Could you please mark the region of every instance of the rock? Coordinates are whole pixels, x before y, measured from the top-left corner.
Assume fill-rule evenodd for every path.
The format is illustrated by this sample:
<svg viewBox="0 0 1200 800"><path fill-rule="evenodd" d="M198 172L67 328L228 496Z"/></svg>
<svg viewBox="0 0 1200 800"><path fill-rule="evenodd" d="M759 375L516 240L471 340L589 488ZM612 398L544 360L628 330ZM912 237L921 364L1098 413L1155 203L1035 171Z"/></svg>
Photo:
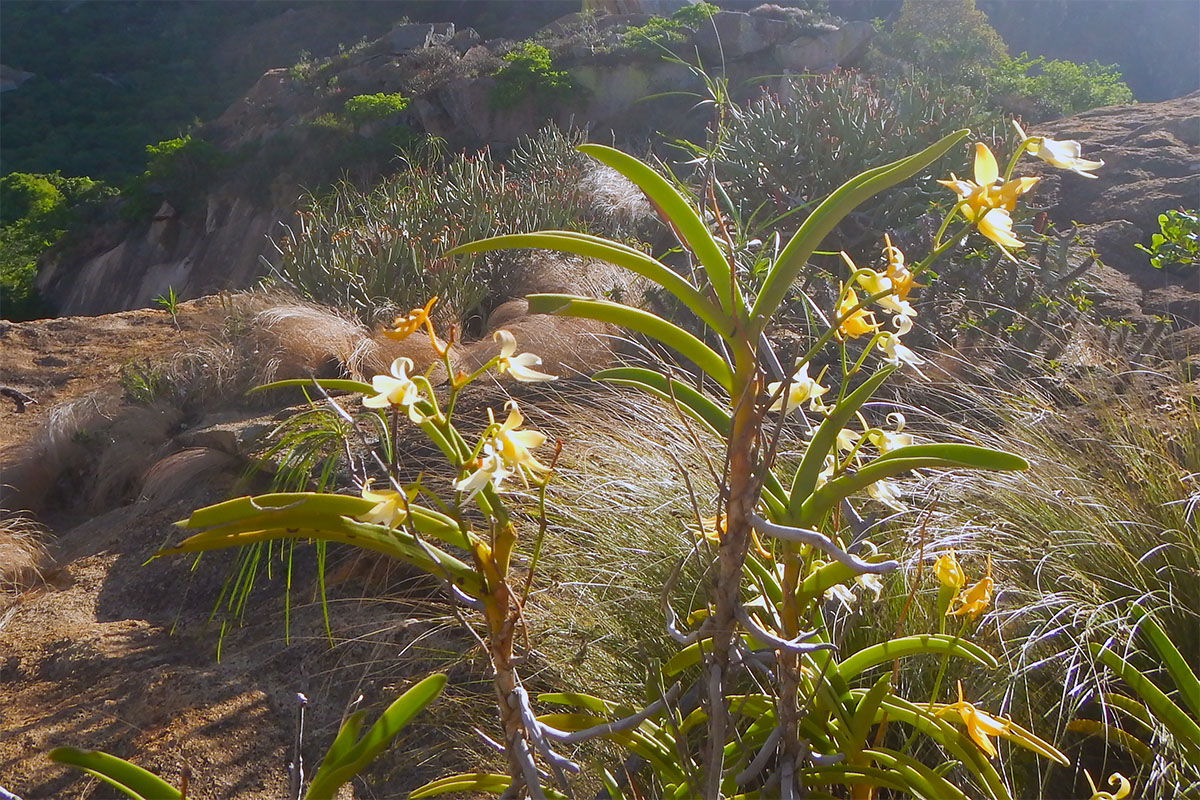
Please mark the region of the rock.
<svg viewBox="0 0 1200 800"><path fill-rule="evenodd" d="M457 31L447 44L454 49L461 55L465 54L472 48L481 42L482 38L478 32L473 28L468 27Z"/></svg>
<svg viewBox="0 0 1200 800"><path fill-rule="evenodd" d="M789 22L740 12L722 11L715 14L705 23L699 26L693 40L705 62L719 63L721 59L739 59L795 39L796 30Z"/></svg>
<svg viewBox="0 0 1200 800"><path fill-rule="evenodd" d="M1200 292L1190 291L1180 286L1166 286L1146 292L1143 304L1146 313L1171 319L1177 324L1195 326L1200 325Z"/></svg>
<svg viewBox="0 0 1200 800"><path fill-rule="evenodd" d="M0 63L0 93L17 89L24 83L35 76L35 74L11 67Z"/></svg>
<svg viewBox="0 0 1200 800"><path fill-rule="evenodd" d="M424 24L402 24L395 27L379 40L386 49L394 53L401 53L426 48L434 44L446 44L456 37L456 33L454 23L426 23Z"/></svg>
<svg viewBox="0 0 1200 800"><path fill-rule="evenodd" d="M776 58L784 69L799 71L807 70L826 71L839 66L850 66L864 55L874 34L874 28L869 22L855 21L847 24L836 31L815 37L803 37L789 43L777 45L775 49Z"/></svg>

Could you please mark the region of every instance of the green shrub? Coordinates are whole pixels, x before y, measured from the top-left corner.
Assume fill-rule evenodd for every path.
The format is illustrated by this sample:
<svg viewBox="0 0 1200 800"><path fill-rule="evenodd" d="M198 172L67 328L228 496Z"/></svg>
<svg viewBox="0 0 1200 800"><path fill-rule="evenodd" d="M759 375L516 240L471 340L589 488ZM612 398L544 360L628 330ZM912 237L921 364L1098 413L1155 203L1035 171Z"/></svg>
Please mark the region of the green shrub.
<svg viewBox="0 0 1200 800"><path fill-rule="evenodd" d="M51 310L38 296L35 286L38 258L59 240L71 226L88 216L117 191L87 177L67 178L57 173L43 174L11 173L0 180L0 204L3 226L0 230L0 313L6 319L18 321L48 316Z"/></svg>
<svg viewBox="0 0 1200 800"><path fill-rule="evenodd" d="M988 23L986 15L975 7L975 0L942 0L935 2L920 0L905 0L889 36L881 38L879 45L886 52L955 82L974 86L985 70L1007 57L1007 49L1001 37Z"/></svg>
<svg viewBox="0 0 1200 800"><path fill-rule="evenodd" d="M490 94L489 103L492 109L510 108L528 99L545 106L554 107L562 104L573 98L579 99L585 96L586 89L577 84L568 71L554 69L550 52L547 48L526 40L516 48L503 56L504 64L494 75L496 82Z"/></svg>
<svg viewBox="0 0 1200 800"><path fill-rule="evenodd" d="M344 112L347 119L356 127L366 123L385 119L404 110L410 102L409 98L399 93L390 94L382 93L367 95L358 95L347 100L344 105Z"/></svg>
<svg viewBox="0 0 1200 800"><path fill-rule="evenodd" d="M671 15L671 19L692 27L699 26L721 10L717 5L706 2L699 2L681 7Z"/></svg>
<svg viewBox="0 0 1200 800"><path fill-rule="evenodd" d="M128 201L125 212L128 217L136 219L152 213L164 199L178 210L184 210L204 192L220 169L228 164L229 158L208 141L189 134L145 146L147 158L144 172L130 182L125 191Z"/></svg>
<svg viewBox="0 0 1200 800"><path fill-rule="evenodd" d="M993 96L1025 99L1037 108L1039 118L1078 113L1092 108L1133 102L1132 92L1123 81L1116 65L1102 65L1095 61L1081 64L1063 60L1047 60L1042 57L1032 58L1025 52L1018 57L1003 59L985 70L989 89Z"/></svg>
<svg viewBox="0 0 1200 800"><path fill-rule="evenodd" d="M1184 273L1200 269L1200 212L1194 209L1188 210L1169 210L1158 217L1161 232L1152 235L1150 248L1140 244L1134 246L1150 255L1150 264L1157 269L1166 269L1173 272Z"/></svg>
<svg viewBox="0 0 1200 800"><path fill-rule="evenodd" d="M63 195L46 176L23 173L12 173L0 179L0 224L7 225L21 218L41 216L50 213L61 205L64 201Z"/></svg>

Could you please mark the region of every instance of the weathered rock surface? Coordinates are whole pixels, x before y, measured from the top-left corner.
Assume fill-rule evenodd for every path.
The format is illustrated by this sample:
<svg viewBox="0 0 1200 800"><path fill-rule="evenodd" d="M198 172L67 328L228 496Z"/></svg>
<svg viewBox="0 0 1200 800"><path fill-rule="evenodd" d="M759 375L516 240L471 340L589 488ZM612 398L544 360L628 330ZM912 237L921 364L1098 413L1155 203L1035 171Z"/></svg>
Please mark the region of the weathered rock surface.
<svg viewBox="0 0 1200 800"><path fill-rule="evenodd" d="M1028 160L1044 178L1037 194L1053 199L1052 215L1061 230L1076 222L1085 245L1094 248L1103 264L1093 269L1092 280L1102 288L1102 312L1138 322L1149 322L1149 315L1167 315L1178 328L1200 324L1200 269L1184 276L1150 267L1147 255L1133 245L1150 243L1150 236L1159 229L1157 216L1170 209L1200 207L1200 91L1166 102L1102 108L1036 126L1034 133L1061 140L1074 139L1082 144L1084 157L1106 162L1092 180Z"/></svg>

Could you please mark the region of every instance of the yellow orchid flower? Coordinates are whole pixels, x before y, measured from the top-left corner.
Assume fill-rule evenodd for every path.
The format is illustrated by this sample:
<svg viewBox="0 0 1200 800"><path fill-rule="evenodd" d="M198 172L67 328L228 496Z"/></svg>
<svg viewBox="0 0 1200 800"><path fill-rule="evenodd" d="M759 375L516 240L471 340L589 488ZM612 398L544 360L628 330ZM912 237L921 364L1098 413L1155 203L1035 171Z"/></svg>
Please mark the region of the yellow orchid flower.
<svg viewBox="0 0 1200 800"><path fill-rule="evenodd" d="M506 465L518 469L522 468L532 473L547 473L551 468L539 462L530 451L542 445L546 440L546 435L537 431L518 429L525 421L515 401L509 401L506 405L509 410L508 417L495 433L491 440L495 449ZM490 408L488 417L493 417Z"/></svg>
<svg viewBox="0 0 1200 800"><path fill-rule="evenodd" d="M948 553L937 558L934 565L934 572L939 582L942 586L953 590L955 599L966 582L965 574L957 560L954 550L952 548Z"/></svg>
<svg viewBox="0 0 1200 800"><path fill-rule="evenodd" d="M426 422L432 418L418 411L415 404L421 400L419 388L407 374L413 367L412 359L401 357L394 360L387 375L377 375L372 378L372 386L376 394L364 397L362 402L365 407L382 409L394 406L406 409L410 420L416 424Z"/></svg>
<svg viewBox="0 0 1200 800"><path fill-rule="evenodd" d="M915 276L906 268L904 255L900 249L892 244L889 234L884 233L885 244L884 253L887 263L886 272L898 300L905 301L912 288L922 286L915 282Z"/></svg>
<svg viewBox="0 0 1200 800"><path fill-rule="evenodd" d="M964 593L957 598L960 605L957 609L948 612L947 616L967 615L972 619L976 619L987 607L991 602L994 590L994 581L992 577L991 556L989 555L987 561L986 575Z"/></svg>
<svg viewBox="0 0 1200 800"><path fill-rule="evenodd" d="M868 296L874 296L884 292L890 293L876 299L880 307L893 314L897 314L907 317L915 316L916 312L907 301L899 297L896 288L889 276L870 269L857 267L851 258L846 252L842 251L841 255L854 276L854 280L862 287Z"/></svg>
<svg viewBox="0 0 1200 800"><path fill-rule="evenodd" d="M1108 780L1109 785L1117 787L1115 792L1099 791L1089 772L1085 770L1085 775L1092 793L1090 800L1121 800L1129 795L1132 788L1130 781L1120 773L1113 773Z"/></svg>
<svg viewBox="0 0 1200 800"><path fill-rule="evenodd" d="M533 353L516 354L517 346L516 340L511 332L501 329L494 333L493 338L501 343L500 355L496 365L497 371L501 374L507 373L520 382L543 382L557 380L556 376L543 373L531 368L542 364L541 358Z"/></svg>
<svg viewBox="0 0 1200 800"><path fill-rule="evenodd" d="M722 515L716 515L709 517L701 518L701 535L712 545L719 546L721 539L726 531L726 518ZM773 560L773 555L764 548L756 532L751 528L751 544L760 558L767 561Z"/></svg>
<svg viewBox="0 0 1200 800"><path fill-rule="evenodd" d="M870 429L866 435L869 441L876 446L882 456L898 448L913 445L913 439L911 434L903 433L906 422L904 415L898 412L893 412L887 415L887 421L896 427L894 431L890 431L879 429Z"/></svg>
<svg viewBox="0 0 1200 800"><path fill-rule="evenodd" d="M873 313L861 308L853 311L859 304L858 296L853 288L846 287L842 290L837 309L837 318L841 320L836 335L839 340L849 337L853 338L878 331L879 325L875 319Z"/></svg>
<svg viewBox="0 0 1200 800"><path fill-rule="evenodd" d="M828 387L821 386L816 379L810 378L808 374L809 363L805 362L800 367L788 382L788 389L786 397L781 394L769 408L773 411L783 410L785 414L790 413L809 400L811 409L816 411L823 407L819 398L828 391ZM775 396L781 392L783 382L771 382L766 387L769 396Z"/></svg>
<svg viewBox="0 0 1200 800"><path fill-rule="evenodd" d="M1029 137L1019 124L1013 119L1013 125L1022 140L1027 151L1054 167L1070 171L1087 178L1094 179L1098 177L1091 172L1105 165L1101 160L1092 161L1081 157L1082 147L1077 140L1057 140L1039 136Z"/></svg>
<svg viewBox="0 0 1200 800"><path fill-rule="evenodd" d="M386 337L397 340L404 340L422 326L428 322L431 309L438 300L438 296L433 296L423 308L413 308L407 316L395 316L391 328L382 331Z"/></svg>
<svg viewBox="0 0 1200 800"><path fill-rule="evenodd" d="M1038 182L1039 178L1020 178L1000 184L999 168L995 158L987 146L977 142L974 164L974 181L961 180L952 172L950 180L937 181L953 191L960 197L960 207L965 218L975 223L980 233L1004 248L1020 248L1025 245L1012 233L1011 211L1015 209L1017 198L1027 192Z"/></svg>
<svg viewBox="0 0 1200 800"><path fill-rule="evenodd" d="M951 712L956 712L959 716L972 740L984 754L991 758L997 756L997 751L989 736L998 736L1008 733L1009 725L1006 721L998 719L976 708L972 704L965 701L961 681L958 681L957 687L959 699L957 703L947 705L938 712L939 716L947 715Z"/></svg>
<svg viewBox="0 0 1200 800"><path fill-rule="evenodd" d="M393 489L387 489L376 491L370 489L372 480L368 478L362 487L361 494L363 499L376 503L374 507L356 518L359 521L386 526L393 529L408 518L407 506L415 497L415 490L405 496Z"/></svg>

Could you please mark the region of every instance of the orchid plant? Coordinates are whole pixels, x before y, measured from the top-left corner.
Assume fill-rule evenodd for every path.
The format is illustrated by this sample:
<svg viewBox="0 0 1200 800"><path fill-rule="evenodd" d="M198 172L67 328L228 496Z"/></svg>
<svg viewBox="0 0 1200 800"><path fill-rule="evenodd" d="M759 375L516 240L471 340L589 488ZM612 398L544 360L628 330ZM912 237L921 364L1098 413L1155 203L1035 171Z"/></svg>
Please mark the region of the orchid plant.
<svg viewBox="0 0 1200 800"><path fill-rule="evenodd" d="M507 773L450 776L416 790L414 798L461 790L540 798L573 791L567 774L581 769L561 748L603 736L644 759L647 777L600 772L609 796L795 797L840 784L858 799L888 788L921 797L966 797L952 777L962 775L986 798L1008 798L1010 792L994 763L996 735L1065 765L1066 757L1029 730L971 704L960 683L957 702L911 701L900 694L896 679L900 659L930 654L995 667L995 659L963 634L992 601L991 569L967 590L964 571L950 553L935 566L942 616L961 616L960 632L899 636L853 653L839 652L826 600L881 589L880 578L900 568L869 541L874 528L855 509L859 492L897 512L907 508L893 477L924 468L1019 470L1028 466L1019 455L961 443L917 443L898 413L872 425L868 403L897 369L918 370L925 360L901 342L917 315L908 297L922 271L973 228L1007 251L1022 246L1012 229L1012 210L1037 179L1011 177L1020 152L1063 155L1049 140L1026 137L1002 177L992 152L977 144L973 181L943 180L960 198L943 222L930 253L915 266L885 237L879 270L859 266L843 253L848 272L832 310L808 302L822 329L784 364L770 339L772 321L823 239L860 203L926 169L968 135L963 129L920 152L852 178L819 205L771 262L755 292L741 283L730 257L734 246L711 183L701 198L690 197L650 166L618 150L588 143L579 149L629 179L653 202L691 259L686 275L628 245L578 232L551 231L495 237L456 247L447 256L514 248L543 248L603 260L635 272L671 295L694 317L685 324L612 300L560 294L530 295L530 312L581 317L621 326L670 347L682 366L613 368L594 378L656 395L720 443L723 458L713 462L716 513L706 521L697 514L693 556L705 563L709 577L704 602L680 621L674 609L678 566L661 592L665 629L681 650L650 677L657 701L614 721L622 707L590 694L544 695L540 702L574 708L539 716L519 674L518 638L526 596L511 576L518 531L507 493L512 477L536 489L541 510L556 458L535 455L546 435L526 428L517 402L509 401L502 423L493 410L478 436L464 436L453 416L462 389L489 371L528 383L553 380L507 330L496 333L501 352L470 375L456 374L429 318L430 304L396 320L392 335L404 337L424 327L451 378L441 393L404 358L369 384L341 379L273 383L360 393L385 430L403 415L435 444L456 474L450 495L399 482L395 469L372 450L343 399L325 398L351 426L374 461L355 469L362 496L296 493L244 497L194 512L181 526L201 531L161 554L194 552L280 538L338 541L384 553L426 571L439 581L490 659ZM889 747L888 725L902 726L937 743L948 764L929 766L906 747ZM781 456L780 443L797 424L808 433L798 461ZM839 375L815 369L830 350ZM371 489L372 477L388 482L387 488Z"/></svg>

